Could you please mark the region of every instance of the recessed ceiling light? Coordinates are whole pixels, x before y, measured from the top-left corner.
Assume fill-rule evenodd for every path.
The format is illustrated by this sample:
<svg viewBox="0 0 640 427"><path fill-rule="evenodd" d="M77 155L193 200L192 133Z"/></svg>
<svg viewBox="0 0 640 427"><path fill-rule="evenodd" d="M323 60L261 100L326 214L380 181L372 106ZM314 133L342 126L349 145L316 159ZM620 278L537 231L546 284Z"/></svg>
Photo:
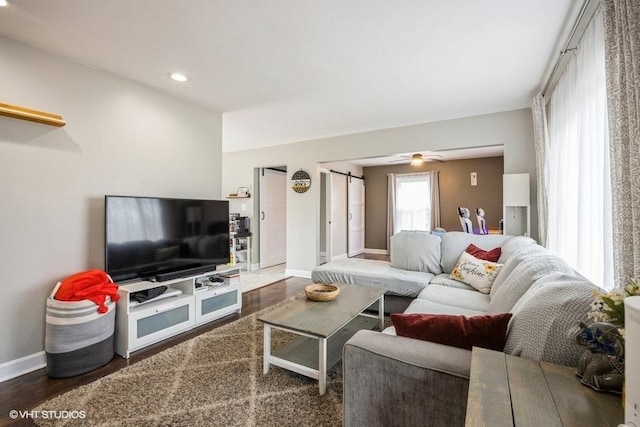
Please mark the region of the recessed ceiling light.
<svg viewBox="0 0 640 427"><path fill-rule="evenodd" d="M6 0L0 0L0 7L8 7L10 5L8 1Z"/></svg>
<svg viewBox="0 0 640 427"><path fill-rule="evenodd" d="M185 82L189 79L184 74L178 73L169 73L169 77L174 80L180 82Z"/></svg>

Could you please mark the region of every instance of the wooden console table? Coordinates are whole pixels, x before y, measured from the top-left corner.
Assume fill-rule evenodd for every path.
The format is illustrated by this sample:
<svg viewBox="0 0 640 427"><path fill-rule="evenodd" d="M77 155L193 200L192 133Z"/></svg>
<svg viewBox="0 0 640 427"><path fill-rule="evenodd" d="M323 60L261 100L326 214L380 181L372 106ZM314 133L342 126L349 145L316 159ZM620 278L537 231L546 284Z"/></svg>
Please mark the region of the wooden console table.
<svg viewBox="0 0 640 427"><path fill-rule="evenodd" d="M495 427L512 426L592 426L596 427L616 426L624 422L621 396L613 394L597 392L581 384L575 374L575 368L534 361L512 356L499 352L473 347L469 391L465 427L488 426Z"/></svg>

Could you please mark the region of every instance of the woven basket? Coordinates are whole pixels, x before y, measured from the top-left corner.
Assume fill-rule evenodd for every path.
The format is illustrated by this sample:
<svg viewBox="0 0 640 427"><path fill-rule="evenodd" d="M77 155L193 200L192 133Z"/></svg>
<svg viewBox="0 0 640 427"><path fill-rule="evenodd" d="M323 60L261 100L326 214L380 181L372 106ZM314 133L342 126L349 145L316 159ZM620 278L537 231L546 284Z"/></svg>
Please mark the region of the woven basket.
<svg viewBox="0 0 640 427"><path fill-rule="evenodd" d="M335 285L320 284L314 284L305 287L305 292L308 299L321 302L335 300L341 290Z"/></svg>
<svg viewBox="0 0 640 427"><path fill-rule="evenodd" d="M103 314L98 313L96 303L88 300L74 301L60 301L55 299L55 295L61 285L59 281L48 298L46 304L45 349L47 363L46 370L49 376L55 378L67 378L88 372L106 364L114 357L115 321L116 303L107 296L105 304L109 311Z"/></svg>

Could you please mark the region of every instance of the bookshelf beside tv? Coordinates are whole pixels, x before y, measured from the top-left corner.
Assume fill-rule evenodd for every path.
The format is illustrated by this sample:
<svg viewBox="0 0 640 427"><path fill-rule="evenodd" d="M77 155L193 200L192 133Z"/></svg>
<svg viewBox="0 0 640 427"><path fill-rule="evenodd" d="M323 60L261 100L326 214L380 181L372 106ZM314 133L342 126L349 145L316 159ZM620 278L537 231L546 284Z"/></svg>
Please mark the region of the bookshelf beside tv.
<svg viewBox="0 0 640 427"><path fill-rule="evenodd" d="M159 282L141 281L124 284L119 287L120 298L117 302L115 352L124 358L129 358L130 354L135 351L211 321L216 320L233 313L240 313L242 306L242 300L239 271L237 267L218 267L218 270L192 276ZM165 292L168 296L162 295L142 303L131 302L132 293L159 287L164 286L176 292Z"/></svg>

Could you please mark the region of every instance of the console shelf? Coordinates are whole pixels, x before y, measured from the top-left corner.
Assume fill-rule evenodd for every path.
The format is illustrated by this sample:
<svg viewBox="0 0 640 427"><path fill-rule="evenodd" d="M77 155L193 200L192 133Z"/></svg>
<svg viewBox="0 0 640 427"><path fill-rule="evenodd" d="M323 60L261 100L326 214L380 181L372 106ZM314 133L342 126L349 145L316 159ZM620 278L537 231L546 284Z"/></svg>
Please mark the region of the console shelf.
<svg viewBox="0 0 640 427"><path fill-rule="evenodd" d="M117 301L115 352L124 358L128 358L132 352L203 324L223 317L235 312L240 313L242 305L239 268L230 268L178 279L159 282L137 282L121 285L118 291L121 298ZM160 286L164 286L181 291L174 296L152 300L136 305L130 304L132 293L151 289Z"/></svg>

